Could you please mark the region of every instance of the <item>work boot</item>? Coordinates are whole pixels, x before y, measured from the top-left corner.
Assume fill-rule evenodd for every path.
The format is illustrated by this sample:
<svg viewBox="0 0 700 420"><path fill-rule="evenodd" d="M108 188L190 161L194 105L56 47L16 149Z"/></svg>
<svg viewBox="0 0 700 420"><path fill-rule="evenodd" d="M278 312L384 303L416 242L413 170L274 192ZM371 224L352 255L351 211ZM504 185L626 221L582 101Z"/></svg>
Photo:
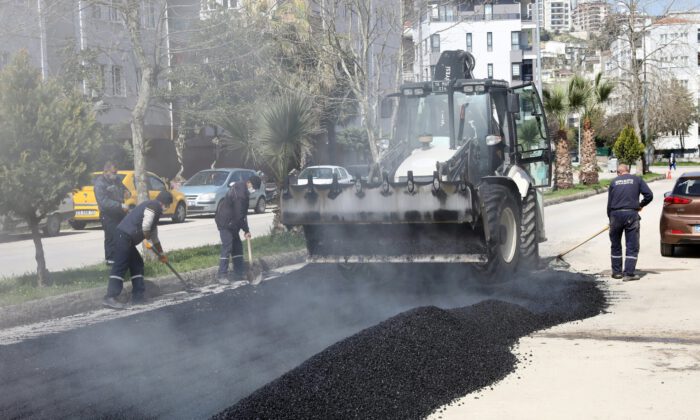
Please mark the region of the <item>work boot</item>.
<svg viewBox="0 0 700 420"><path fill-rule="evenodd" d="M143 296L132 296L130 303L131 306L144 305L148 302L147 301Z"/></svg>
<svg viewBox="0 0 700 420"><path fill-rule="evenodd" d="M230 284L230 282L228 278L224 275L225 276L219 276L217 279L217 281L219 284L226 285Z"/></svg>
<svg viewBox="0 0 700 420"><path fill-rule="evenodd" d="M623 274L621 273L613 273L612 276L613 279L619 279L623 278Z"/></svg>
<svg viewBox="0 0 700 420"><path fill-rule="evenodd" d="M625 275L622 280L623 282L634 281L641 279L639 278L641 277L635 274L631 274L633 275Z"/></svg>
<svg viewBox="0 0 700 420"><path fill-rule="evenodd" d="M113 297L104 297L103 300L103 305L112 309L120 310L125 309L125 305L118 301Z"/></svg>

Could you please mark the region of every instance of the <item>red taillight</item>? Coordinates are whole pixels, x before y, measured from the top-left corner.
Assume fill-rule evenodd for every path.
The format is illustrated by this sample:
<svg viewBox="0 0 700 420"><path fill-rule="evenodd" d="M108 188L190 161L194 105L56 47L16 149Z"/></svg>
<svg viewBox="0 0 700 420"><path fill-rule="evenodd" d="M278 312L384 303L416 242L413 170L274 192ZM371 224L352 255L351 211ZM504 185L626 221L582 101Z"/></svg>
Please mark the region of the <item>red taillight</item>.
<svg viewBox="0 0 700 420"><path fill-rule="evenodd" d="M664 198L664 206L666 206L672 204L688 204L692 201L689 199L685 198L671 195Z"/></svg>
<svg viewBox="0 0 700 420"><path fill-rule="evenodd" d="M685 233L680 230L674 229L673 229L669 232L672 234L682 234Z"/></svg>

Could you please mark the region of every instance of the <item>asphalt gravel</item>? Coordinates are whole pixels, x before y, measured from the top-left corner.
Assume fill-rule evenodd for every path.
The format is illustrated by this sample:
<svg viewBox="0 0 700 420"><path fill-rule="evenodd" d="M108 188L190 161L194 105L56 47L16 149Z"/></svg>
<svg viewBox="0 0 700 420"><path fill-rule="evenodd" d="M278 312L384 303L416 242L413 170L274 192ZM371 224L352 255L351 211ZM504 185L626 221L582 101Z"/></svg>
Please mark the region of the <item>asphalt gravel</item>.
<svg viewBox="0 0 700 420"><path fill-rule="evenodd" d="M351 280L340 274L335 266L312 265L255 287L245 287L144 313L0 347L0 418L205 418L215 415L220 418L419 418L456 397L491 384L514 370L516 359L509 350L517 338L538 328L595 315L605 308L605 296L591 277L564 272L544 271L492 287L484 287L468 267L419 265L379 266Z"/></svg>

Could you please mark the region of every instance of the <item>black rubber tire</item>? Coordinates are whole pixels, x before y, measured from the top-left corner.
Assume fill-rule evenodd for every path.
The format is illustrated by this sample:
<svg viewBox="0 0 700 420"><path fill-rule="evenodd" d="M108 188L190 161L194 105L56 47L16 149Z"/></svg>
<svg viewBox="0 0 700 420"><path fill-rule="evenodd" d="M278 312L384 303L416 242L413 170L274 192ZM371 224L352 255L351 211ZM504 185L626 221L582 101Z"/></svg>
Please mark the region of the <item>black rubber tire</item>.
<svg viewBox="0 0 700 420"><path fill-rule="evenodd" d="M537 268L539 264L539 243L537 239L537 205L536 192L534 188L529 188L527 194L522 203L521 230L520 259L520 268L532 269Z"/></svg>
<svg viewBox="0 0 700 420"><path fill-rule="evenodd" d="M518 203L520 196L516 197L507 187L500 185L486 185L479 189L483 204L482 215L484 228L489 234L484 236L489 238L486 242L488 261L483 270L486 281L496 283L510 280L510 276L517 270L521 252L521 212Z"/></svg>
<svg viewBox="0 0 700 420"><path fill-rule="evenodd" d="M660 252L662 256L667 257L672 257L674 256L675 246L671 244L666 244L662 242L660 244Z"/></svg>
<svg viewBox="0 0 700 420"><path fill-rule="evenodd" d="M257 202L254 211L256 214L260 214L265 212L266 208L266 201L264 197L260 197Z"/></svg>
<svg viewBox="0 0 700 420"><path fill-rule="evenodd" d="M60 215L54 214L48 217L45 227L43 228L43 232L45 236L50 237L58 235L60 231L62 219Z"/></svg>
<svg viewBox="0 0 700 420"><path fill-rule="evenodd" d="M71 220L70 219L69 224L74 230L81 230L85 228L87 223L88 222L75 220Z"/></svg>
<svg viewBox="0 0 700 420"><path fill-rule="evenodd" d="M186 212L186 207L183 202L179 202L176 207L175 211L172 216L171 219L173 223L181 223L185 221L186 220L187 210Z"/></svg>

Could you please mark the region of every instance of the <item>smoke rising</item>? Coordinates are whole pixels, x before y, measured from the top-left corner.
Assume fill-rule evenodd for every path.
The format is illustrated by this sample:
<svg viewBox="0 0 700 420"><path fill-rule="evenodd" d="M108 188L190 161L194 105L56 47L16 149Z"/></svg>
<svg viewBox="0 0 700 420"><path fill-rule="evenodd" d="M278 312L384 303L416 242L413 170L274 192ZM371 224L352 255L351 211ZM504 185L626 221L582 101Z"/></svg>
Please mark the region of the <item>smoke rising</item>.
<svg viewBox="0 0 700 420"><path fill-rule="evenodd" d="M245 287L122 319L118 319L76 330L0 347L0 368L3 378L0 388L0 416L4 418L22 417L203 418L219 413L263 387L336 343L342 347L345 339L372 328L393 317L418 317L414 322L426 324L427 330L446 331L443 325L432 322L431 313L439 320L460 317L455 311L482 301L498 300L522 305L514 311L532 313L551 324L568 318L594 315L602 306L602 295L591 292L584 298L575 285L586 284L596 289L588 277L568 273L548 272L527 276L493 287L482 286L470 269L452 265L381 265L354 278L345 278L334 265L311 265L256 287ZM491 325L499 325L501 320L514 328L525 318L519 316L511 319L494 317ZM418 365L410 372L396 371L405 375L425 374ZM506 312L515 305L495 306L496 313ZM418 335L404 339L424 341ZM529 331L534 327L528 323L523 330ZM367 340L369 351L373 342Z"/></svg>

